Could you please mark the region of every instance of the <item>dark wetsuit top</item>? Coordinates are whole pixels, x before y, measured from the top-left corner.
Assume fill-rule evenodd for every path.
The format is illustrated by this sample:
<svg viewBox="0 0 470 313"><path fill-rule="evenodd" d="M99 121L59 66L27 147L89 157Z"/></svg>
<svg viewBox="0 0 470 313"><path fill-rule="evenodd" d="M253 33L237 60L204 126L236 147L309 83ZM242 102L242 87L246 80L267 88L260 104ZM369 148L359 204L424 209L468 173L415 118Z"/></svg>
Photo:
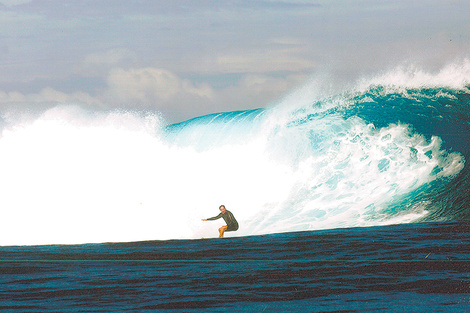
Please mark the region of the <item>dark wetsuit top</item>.
<svg viewBox="0 0 470 313"><path fill-rule="evenodd" d="M228 227L226 230L227 231L234 231L238 230L239 226L234 216L230 211L226 210L225 213L226 214L221 213L214 217L206 219L209 220L214 220L218 219L222 217L226 223Z"/></svg>

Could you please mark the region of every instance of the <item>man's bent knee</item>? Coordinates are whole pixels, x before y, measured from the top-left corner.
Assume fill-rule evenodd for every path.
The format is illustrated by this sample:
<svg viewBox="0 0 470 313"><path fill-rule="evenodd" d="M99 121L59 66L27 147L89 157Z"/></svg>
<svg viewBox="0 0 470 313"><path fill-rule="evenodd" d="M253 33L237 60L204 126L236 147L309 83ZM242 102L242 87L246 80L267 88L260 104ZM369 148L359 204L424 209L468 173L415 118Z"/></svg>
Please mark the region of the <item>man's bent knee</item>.
<svg viewBox="0 0 470 313"><path fill-rule="evenodd" d="M219 228L219 238L223 237L223 235L225 231L228 227L229 226L221 226L223 227Z"/></svg>

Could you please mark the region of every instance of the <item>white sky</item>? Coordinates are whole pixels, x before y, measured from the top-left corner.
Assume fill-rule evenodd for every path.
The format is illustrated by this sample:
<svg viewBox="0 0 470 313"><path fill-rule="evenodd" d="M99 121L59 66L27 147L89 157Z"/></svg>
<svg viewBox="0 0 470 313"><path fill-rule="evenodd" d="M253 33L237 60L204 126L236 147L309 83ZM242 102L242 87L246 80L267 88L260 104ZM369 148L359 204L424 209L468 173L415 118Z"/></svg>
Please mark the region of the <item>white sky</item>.
<svg viewBox="0 0 470 313"><path fill-rule="evenodd" d="M245 0L173 0L142 0L138 1L114 0L65 1L60 0L0 0L0 112L44 110L59 103L79 104L88 110L130 109L162 112L168 122L176 122L208 113L264 107L273 103L316 73L330 72L338 81L346 82L368 74L382 72L399 65L412 64L430 71L437 70L445 65L468 57L470 50L470 1L431 0L427 1L373 1Z"/></svg>

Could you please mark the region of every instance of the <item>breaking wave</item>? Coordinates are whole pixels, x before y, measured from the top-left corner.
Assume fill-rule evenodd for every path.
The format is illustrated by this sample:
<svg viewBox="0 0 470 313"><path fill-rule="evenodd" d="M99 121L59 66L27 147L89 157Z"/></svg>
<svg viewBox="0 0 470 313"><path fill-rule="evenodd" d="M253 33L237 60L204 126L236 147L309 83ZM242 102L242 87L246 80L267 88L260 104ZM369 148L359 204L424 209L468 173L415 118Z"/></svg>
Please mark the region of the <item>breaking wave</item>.
<svg viewBox="0 0 470 313"><path fill-rule="evenodd" d="M204 223L200 219L216 215L218 206L224 203L240 222L240 231L228 235L248 235L332 228L392 224L428 220L451 220L468 218L469 169L465 163L470 151L470 117L469 64L460 67L450 66L435 74L414 70L399 69L379 77L363 80L347 90L330 95L311 92L317 87L308 83L271 108L213 114L168 126L156 115L134 112L90 113L73 106L58 106L31 120L7 124L3 128L0 140L0 177L2 224L0 231L0 245L7 245L106 242L209 237L216 235L218 222Z"/></svg>

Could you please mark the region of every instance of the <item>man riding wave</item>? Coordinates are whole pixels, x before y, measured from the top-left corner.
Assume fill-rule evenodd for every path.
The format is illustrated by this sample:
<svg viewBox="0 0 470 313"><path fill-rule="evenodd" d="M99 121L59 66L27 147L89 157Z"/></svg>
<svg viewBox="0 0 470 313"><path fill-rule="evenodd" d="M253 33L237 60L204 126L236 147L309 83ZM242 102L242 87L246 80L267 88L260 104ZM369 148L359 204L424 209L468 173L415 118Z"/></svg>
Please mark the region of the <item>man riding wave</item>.
<svg viewBox="0 0 470 313"><path fill-rule="evenodd" d="M218 209L222 212L220 214L214 217L209 218L205 219L202 219L202 221L215 220L220 219L218 218L223 218L227 225L220 228L219 229L219 238L223 237L225 231L234 231L238 230L239 226L234 216L230 211L226 210L225 206L221 205Z"/></svg>

